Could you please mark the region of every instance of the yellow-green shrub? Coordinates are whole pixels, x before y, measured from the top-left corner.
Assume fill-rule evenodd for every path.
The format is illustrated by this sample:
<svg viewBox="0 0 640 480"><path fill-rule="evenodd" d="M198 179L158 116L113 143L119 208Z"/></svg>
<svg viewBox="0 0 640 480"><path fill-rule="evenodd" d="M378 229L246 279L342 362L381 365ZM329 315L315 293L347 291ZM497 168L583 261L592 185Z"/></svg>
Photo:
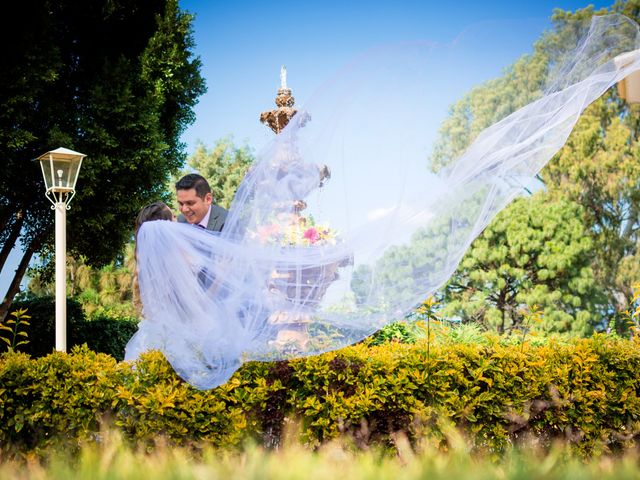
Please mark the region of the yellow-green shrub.
<svg viewBox="0 0 640 480"><path fill-rule="evenodd" d="M522 438L536 437L545 444L559 437L585 453L627 447L640 430L640 352L637 343L598 335L590 339L561 343L551 341L541 346L501 345L498 341L484 344L431 345L428 355L426 340L413 345L392 343L375 347L360 344L337 352L288 362L246 364L224 386L208 391L198 391L179 379L159 352L149 352L132 368L130 364L117 362L110 357L80 347L71 354L56 353L35 360L17 352L0 356L0 445L3 451L30 450L61 442L72 444L99 434L101 420L107 420L137 442L151 442L161 436L176 444L204 443L232 448L251 438L269 445L277 444L287 419L300 419L303 439L312 446L347 433L359 444L388 443L393 432L404 431L413 442L427 434L446 443L442 425L453 424L462 430L473 448L497 452Z"/></svg>

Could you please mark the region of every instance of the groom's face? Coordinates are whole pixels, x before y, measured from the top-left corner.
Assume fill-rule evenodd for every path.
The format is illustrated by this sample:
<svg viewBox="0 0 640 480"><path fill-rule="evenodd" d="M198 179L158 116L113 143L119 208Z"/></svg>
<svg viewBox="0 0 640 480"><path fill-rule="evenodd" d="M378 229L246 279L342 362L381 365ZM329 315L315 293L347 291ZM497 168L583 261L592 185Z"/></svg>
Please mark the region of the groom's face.
<svg viewBox="0 0 640 480"><path fill-rule="evenodd" d="M180 211L184 216L189 224L199 224L206 215L212 202L212 197L211 193L207 193L204 198L199 197L196 193L195 189L189 189L185 190L176 190L176 196Z"/></svg>

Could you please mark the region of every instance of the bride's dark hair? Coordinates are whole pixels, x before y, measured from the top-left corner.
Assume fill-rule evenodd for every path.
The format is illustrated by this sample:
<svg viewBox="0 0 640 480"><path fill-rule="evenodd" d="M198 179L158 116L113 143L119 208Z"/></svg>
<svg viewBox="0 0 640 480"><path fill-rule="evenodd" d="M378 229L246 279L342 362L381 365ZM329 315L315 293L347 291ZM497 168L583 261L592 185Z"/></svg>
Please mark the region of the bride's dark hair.
<svg viewBox="0 0 640 480"><path fill-rule="evenodd" d="M139 229L144 222L156 220L173 220L173 214L168 206L163 202L157 201L143 207L137 215L135 225L135 231L136 237Z"/></svg>
<svg viewBox="0 0 640 480"><path fill-rule="evenodd" d="M132 287L133 289L133 302L138 311L141 312L142 308L140 297L138 281L137 256L137 234L142 224L148 221L161 220L173 221L173 214L168 206L163 202L157 201L143 207L139 212L136 218L135 225L134 236L136 241L135 256L135 260L136 266L133 275Z"/></svg>

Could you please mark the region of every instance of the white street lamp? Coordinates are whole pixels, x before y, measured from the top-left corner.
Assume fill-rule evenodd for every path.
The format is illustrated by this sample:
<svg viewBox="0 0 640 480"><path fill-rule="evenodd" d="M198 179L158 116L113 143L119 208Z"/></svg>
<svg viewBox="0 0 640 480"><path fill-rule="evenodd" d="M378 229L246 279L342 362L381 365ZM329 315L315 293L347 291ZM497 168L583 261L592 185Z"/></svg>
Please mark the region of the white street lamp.
<svg viewBox="0 0 640 480"><path fill-rule="evenodd" d="M617 84L619 96L629 104L640 103L640 71L634 71L628 75ZM619 55L614 59L615 65L618 69L626 67L637 60L640 54L640 50L636 50Z"/></svg>
<svg viewBox="0 0 640 480"><path fill-rule="evenodd" d="M56 300L56 351L66 351L67 344L66 325L66 210L70 209L69 204L75 194L75 187L82 161L86 155L64 148L59 148L37 157L41 166L46 188L46 197L50 200L55 211L55 256Z"/></svg>

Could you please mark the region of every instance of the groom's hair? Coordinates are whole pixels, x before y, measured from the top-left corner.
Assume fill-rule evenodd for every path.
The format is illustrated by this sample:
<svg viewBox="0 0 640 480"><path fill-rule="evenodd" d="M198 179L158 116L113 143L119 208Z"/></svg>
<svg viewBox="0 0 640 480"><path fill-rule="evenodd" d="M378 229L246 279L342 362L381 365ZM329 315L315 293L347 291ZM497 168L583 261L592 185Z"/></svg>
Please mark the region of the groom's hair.
<svg viewBox="0 0 640 480"><path fill-rule="evenodd" d="M195 189L196 195L201 198L205 197L207 193L211 193L211 189L209 184L205 178L198 174L187 174L178 181L175 185L176 190L186 190Z"/></svg>

